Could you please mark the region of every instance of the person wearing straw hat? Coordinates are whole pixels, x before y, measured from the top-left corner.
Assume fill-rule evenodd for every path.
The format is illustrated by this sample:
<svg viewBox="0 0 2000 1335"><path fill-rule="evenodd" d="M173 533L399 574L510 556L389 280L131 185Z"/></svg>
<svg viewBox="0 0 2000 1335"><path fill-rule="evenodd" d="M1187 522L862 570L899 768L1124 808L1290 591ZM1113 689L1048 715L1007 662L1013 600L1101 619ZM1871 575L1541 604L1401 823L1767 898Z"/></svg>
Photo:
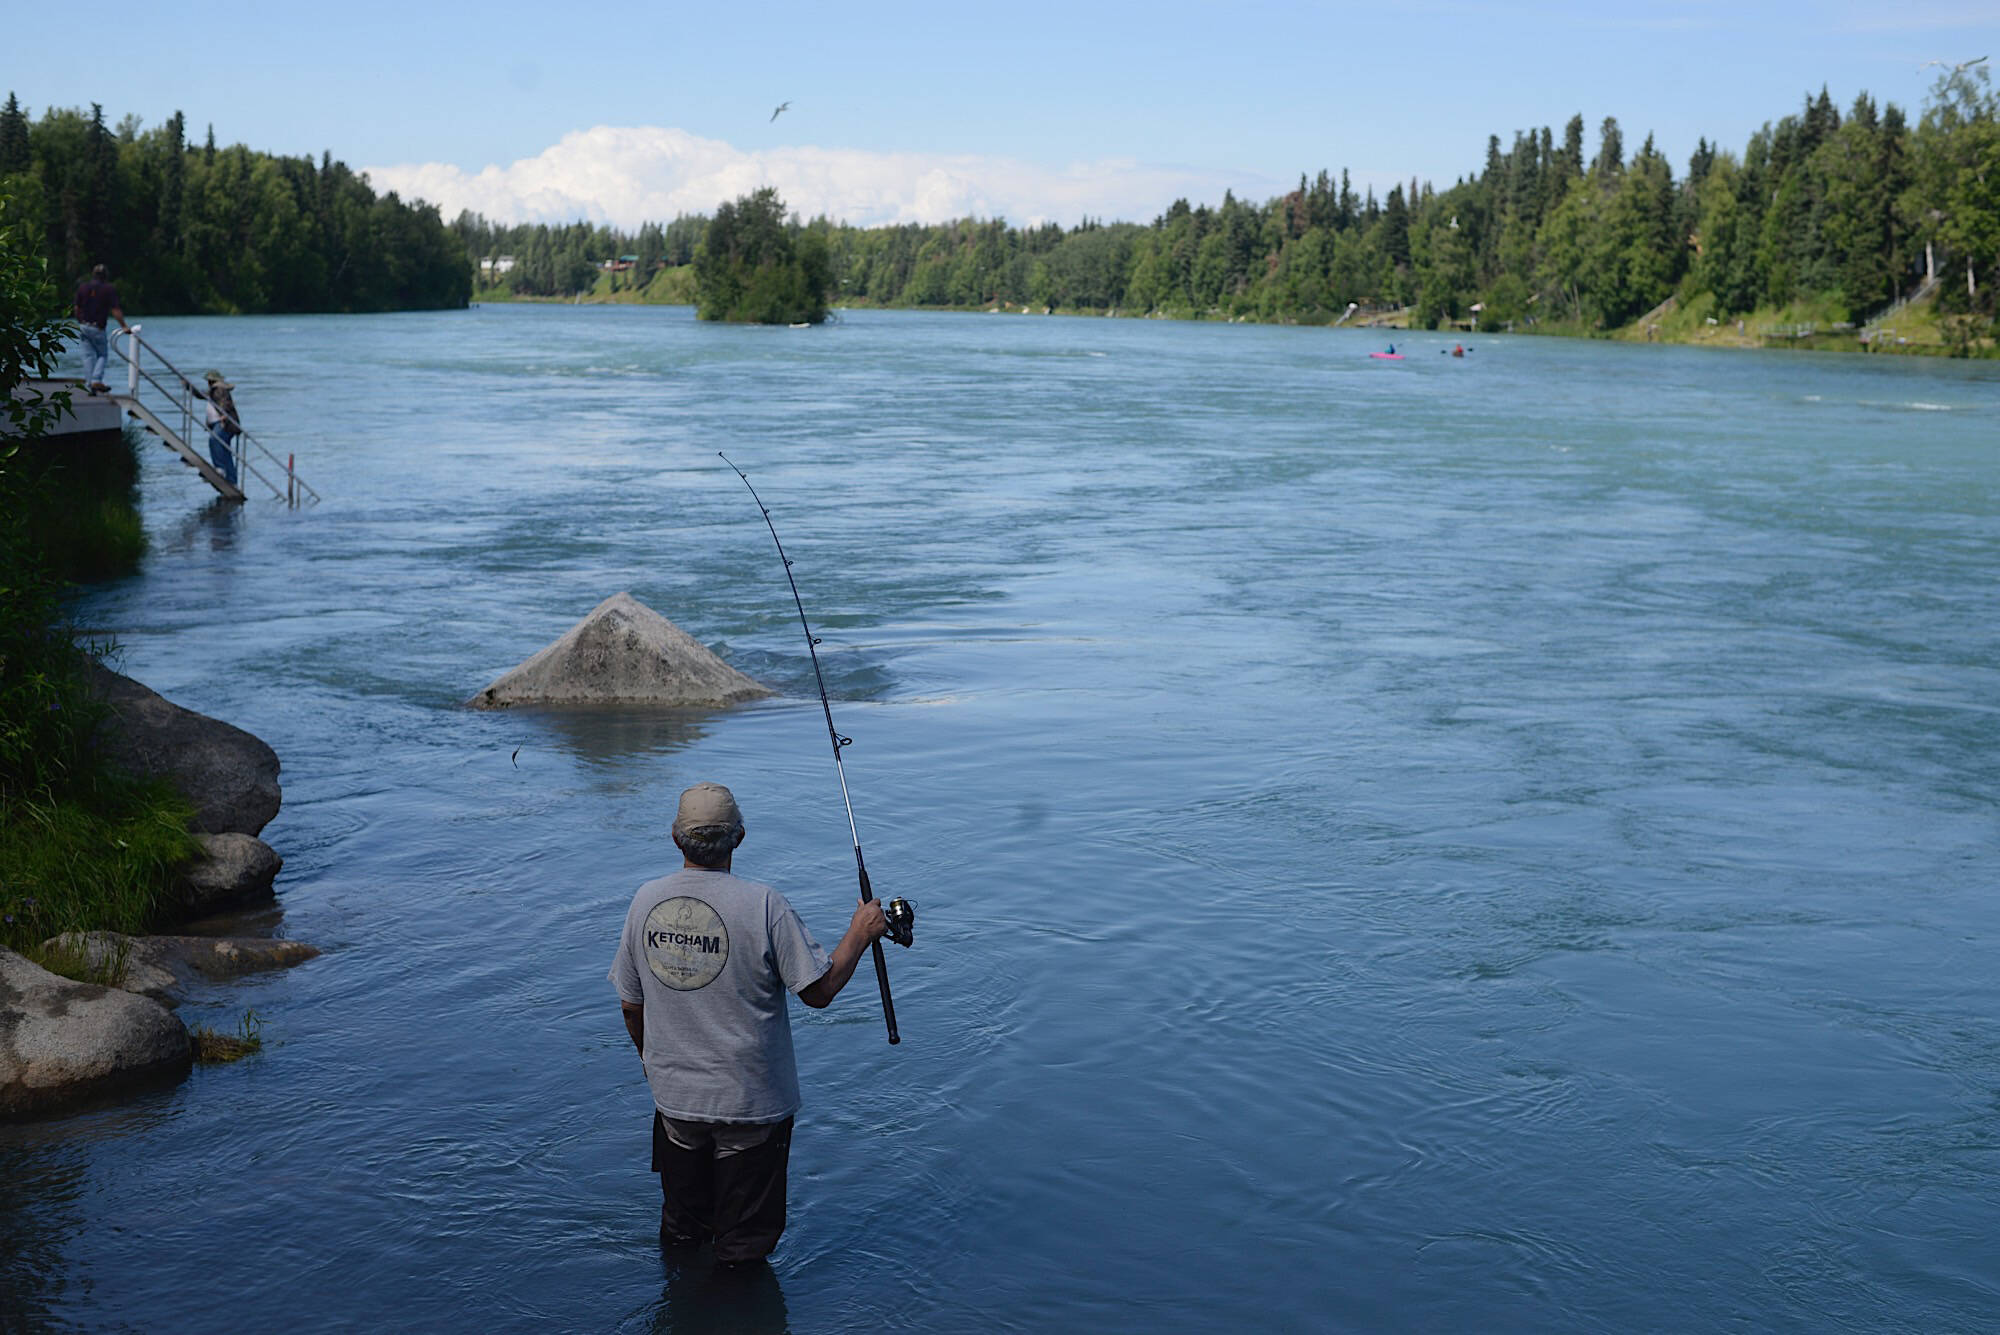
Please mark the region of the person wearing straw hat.
<svg viewBox="0 0 2000 1335"><path fill-rule="evenodd" d="M207 423L210 458L215 467L232 487L238 485L238 471L231 443L241 431L240 419L231 392L234 387L218 370L208 370L205 375L207 390L203 396L207 402Z"/></svg>
<svg viewBox="0 0 2000 1335"><path fill-rule="evenodd" d="M849 981L861 956L888 930L880 902L861 902L831 955L818 944L780 891L731 874L732 854L745 837L741 813L728 788L704 781L682 792L671 834L684 859L682 869L639 887L629 908L609 978L618 993L626 1029L639 1053L653 1099L652 1168L661 1176L661 1244L674 1248L712 1241L715 1260L729 1268L760 1261L774 1249L786 1223L786 1176L794 1116L800 1104L786 993L815 1009L826 1007Z"/></svg>

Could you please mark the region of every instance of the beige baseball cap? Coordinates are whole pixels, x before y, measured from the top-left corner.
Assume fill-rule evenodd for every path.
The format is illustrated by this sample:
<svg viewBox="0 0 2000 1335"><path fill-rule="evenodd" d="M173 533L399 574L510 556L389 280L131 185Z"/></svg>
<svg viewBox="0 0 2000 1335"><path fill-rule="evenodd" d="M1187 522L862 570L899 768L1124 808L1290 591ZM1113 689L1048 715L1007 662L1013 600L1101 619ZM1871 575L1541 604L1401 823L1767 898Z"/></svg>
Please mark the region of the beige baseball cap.
<svg viewBox="0 0 2000 1335"><path fill-rule="evenodd" d="M740 810L730 790L719 784L701 781L681 793L676 817L673 824L673 832L678 835L697 828L718 826L739 827L743 825Z"/></svg>

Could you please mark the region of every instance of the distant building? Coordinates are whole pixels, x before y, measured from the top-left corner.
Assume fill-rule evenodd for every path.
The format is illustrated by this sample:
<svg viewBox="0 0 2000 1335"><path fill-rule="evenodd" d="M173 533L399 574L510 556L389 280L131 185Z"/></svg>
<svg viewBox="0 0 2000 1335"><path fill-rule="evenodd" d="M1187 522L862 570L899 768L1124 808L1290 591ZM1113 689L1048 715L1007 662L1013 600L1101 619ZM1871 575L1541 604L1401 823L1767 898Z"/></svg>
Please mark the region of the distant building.
<svg viewBox="0 0 2000 1335"><path fill-rule="evenodd" d="M490 256L480 260L480 269L483 274L494 276L504 275L512 270L516 265L516 257L508 255L494 257Z"/></svg>
<svg viewBox="0 0 2000 1335"><path fill-rule="evenodd" d="M613 273L629 272L638 264L638 255L622 255L613 260L607 260L600 263L601 270Z"/></svg>

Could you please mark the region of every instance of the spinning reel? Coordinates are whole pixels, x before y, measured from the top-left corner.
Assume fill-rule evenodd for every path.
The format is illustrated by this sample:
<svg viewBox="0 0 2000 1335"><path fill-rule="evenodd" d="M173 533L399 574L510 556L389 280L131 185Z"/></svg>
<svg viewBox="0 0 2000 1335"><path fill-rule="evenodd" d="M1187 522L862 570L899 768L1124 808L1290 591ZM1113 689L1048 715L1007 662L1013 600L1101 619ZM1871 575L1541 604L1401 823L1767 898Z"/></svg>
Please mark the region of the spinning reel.
<svg viewBox="0 0 2000 1335"><path fill-rule="evenodd" d="M904 898L896 897L883 902L883 912L888 928L888 936L899 945L909 948L912 944L915 914L914 905Z"/></svg>

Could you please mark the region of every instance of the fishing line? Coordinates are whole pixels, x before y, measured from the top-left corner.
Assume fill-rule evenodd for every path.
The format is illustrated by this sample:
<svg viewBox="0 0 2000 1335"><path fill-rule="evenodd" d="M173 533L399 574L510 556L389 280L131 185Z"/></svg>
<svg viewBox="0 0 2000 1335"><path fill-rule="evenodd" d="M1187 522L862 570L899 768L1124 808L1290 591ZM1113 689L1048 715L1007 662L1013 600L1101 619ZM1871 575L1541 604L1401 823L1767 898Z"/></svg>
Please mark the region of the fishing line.
<svg viewBox="0 0 2000 1335"><path fill-rule="evenodd" d="M853 741L834 726L828 694L816 649L822 642L811 630L792 571L793 561L785 552L768 509L743 471L718 450L718 455L744 482L763 515L783 565L808 645L850 830L862 901L875 899L860 843L841 753ZM900 1042L884 955L879 938L870 943L890 1045ZM914 911L907 901L897 897L883 904L891 938L906 947L911 944Z"/></svg>

